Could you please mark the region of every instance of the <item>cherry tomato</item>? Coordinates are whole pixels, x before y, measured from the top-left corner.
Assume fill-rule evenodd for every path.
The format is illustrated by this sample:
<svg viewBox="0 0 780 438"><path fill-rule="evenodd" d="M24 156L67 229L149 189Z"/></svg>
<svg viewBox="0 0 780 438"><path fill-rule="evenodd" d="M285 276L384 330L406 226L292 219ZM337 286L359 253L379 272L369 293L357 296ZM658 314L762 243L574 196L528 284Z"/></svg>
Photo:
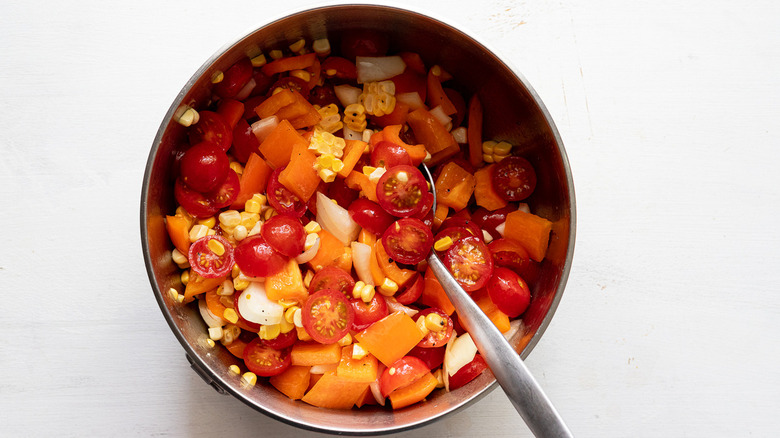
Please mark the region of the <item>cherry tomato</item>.
<svg viewBox="0 0 780 438"><path fill-rule="evenodd" d="M240 181L235 171L228 169L228 174L224 181L212 192L205 194L209 200L216 208L220 209L228 206L233 203L237 197L240 190Z"/></svg>
<svg viewBox="0 0 780 438"><path fill-rule="evenodd" d="M213 143L224 152L228 150L232 142L232 130L228 124L218 113L211 111L199 111L199 121L194 125L189 128L188 135L190 144L195 145L205 141Z"/></svg>
<svg viewBox="0 0 780 438"><path fill-rule="evenodd" d="M440 231L434 236L434 241L437 242L441 239L448 237L452 240L453 244L461 239L466 237L470 237L474 236L471 230L464 227L449 227Z"/></svg>
<svg viewBox="0 0 780 438"><path fill-rule="evenodd" d="M519 245L507 239L501 238L491 242L488 247L492 254L495 266L510 268L517 273L528 283L533 283L537 280L540 273L540 267L538 262L531 260L526 250Z"/></svg>
<svg viewBox="0 0 780 438"><path fill-rule="evenodd" d="M350 302L354 310L355 316L352 328L355 331L361 331L377 321L383 318L389 314L387 304L384 297L377 292L369 303L365 303L362 299L358 298L351 299Z"/></svg>
<svg viewBox="0 0 780 438"><path fill-rule="evenodd" d="M474 291L483 287L491 277L494 269L493 258L487 246L477 237L466 237L454 243L445 253L443 258L443 262L464 290L468 292Z"/></svg>
<svg viewBox="0 0 780 438"><path fill-rule="evenodd" d="M296 217L300 217L306 212L306 204L301 201L298 197L279 182L279 175L284 168L277 168L272 173L269 179L267 190L267 198L272 207L278 212L284 214L289 214Z"/></svg>
<svg viewBox="0 0 780 438"><path fill-rule="evenodd" d="M344 58L333 56L324 59L321 65L321 70L324 76L331 78L335 78L347 80L355 80L357 77L356 65L352 62Z"/></svg>
<svg viewBox="0 0 780 438"><path fill-rule="evenodd" d="M396 95L417 92L420 97L421 101L425 102L427 95L427 73L421 74L407 68L404 72L390 79L394 83L396 90Z"/></svg>
<svg viewBox="0 0 780 438"><path fill-rule="evenodd" d="M496 231L496 227L506 221L506 216L517 209L517 207L513 205L508 205L505 207L492 211L487 210L483 207L479 207L472 215L472 219L476 225L488 232L494 239L498 239L502 237L501 234Z"/></svg>
<svg viewBox="0 0 780 438"><path fill-rule="evenodd" d="M280 374L286 370L291 364L291 358L288 350L279 350L263 345L261 338L254 338L246 347L244 351L243 358L248 369L255 374L259 376L268 377Z"/></svg>
<svg viewBox="0 0 780 438"><path fill-rule="evenodd" d="M511 318L519 317L527 308L530 303L531 297L529 288L525 281L517 274L508 268L500 267L496 268L486 287L491 300L501 311Z"/></svg>
<svg viewBox="0 0 780 438"><path fill-rule="evenodd" d="M227 178L228 170L230 170L228 157L223 151L213 144L208 142L203 142L193 146L183 153L180 164L181 179L189 187L199 192L204 193L214 190L221 183Z"/></svg>
<svg viewBox="0 0 780 438"><path fill-rule="evenodd" d="M431 215L431 222L433 214L431 210L433 205L434 198L432 193L427 192L423 198L422 203L423 201L423 206L420 212L417 215L411 216L423 220L425 223L425 218Z"/></svg>
<svg viewBox="0 0 780 438"><path fill-rule="evenodd" d="M245 110L242 116L250 125L255 121L259 120L259 117L254 109L267 99L267 97L263 95L255 96L249 98L244 101L244 106Z"/></svg>
<svg viewBox="0 0 780 438"><path fill-rule="evenodd" d="M188 257L192 270L202 277L209 278L213 278L222 277L228 274L232 268L234 261L233 250L233 246L226 238L216 235L212 235L203 237L195 241L189 248ZM211 248L213 247L218 250L216 252Z"/></svg>
<svg viewBox="0 0 780 438"><path fill-rule="evenodd" d="M375 145L373 150L370 155L371 159L371 166L376 167L381 167L390 168L399 165L412 166L412 161L407 151L401 146L389 141L380 141Z"/></svg>
<svg viewBox="0 0 780 438"><path fill-rule="evenodd" d="M337 290L348 296L352 296L352 291L355 285L355 281L351 275L343 269L336 266L329 265L324 268L315 274L310 283L308 290L312 293L325 289Z"/></svg>
<svg viewBox="0 0 780 438"><path fill-rule="evenodd" d="M376 203L364 198L354 200L356 201L349 205L348 211L351 218L359 225L371 233L378 235L385 232L396 219L389 214L381 207Z"/></svg>
<svg viewBox="0 0 780 438"><path fill-rule="evenodd" d="M389 256L395 261L406 264L417 264L426 258L430 251L433 244L433 236L431 231L421 220L413 218L400 219L386 229L382 237L382 243Z"/></svg>
<svg viewBox="0 0 780 438"><path fill-rule="evenodd" d="M213 92L222 98L231 98L236 96L253 77L253 67L249 58L247 57L240 60L227 69L223 74L223 80L214 85Z"/></svg>
<svg viewBox="0 0 780 438"><path fill-rule="evenodd" d="M309 94L309 102L313 105L319 105L321 108L332 104L340 105L340 102L336 96L333 87L329 85L324 85L320 86L316 86L312 88Z"/></svg>
<svg viewBox="0 0 780 438"><path fill-rule="evenodd" d="M359 192L348 187L347 186L344 178L337 178L331 183L327 185L327 195L331 200L335 200L341 208L349 209L353 202L357 200L359 196ZM315 206L316 204L316 196L311 197L315 199Z"/></svg>
<svg viewBox="0 0 780 438"><path fill-rule="evenodd" d="M408 305L413 303L418 300L421 296L424 288L424 279L419 273L415 273L414 280L411 280L408 282L409 286L402 292L395 295L396 301L403 305Z"/></svg>
<svg viewBox="0 0 780 438"><path fill-rule="evenodd" d="M353 60L358 56L367 56L374 57L386 55L389 47L389 41L387 35L379 31L364 29L359 30L347 31L342 34L340 46L342 55L349 60Z"/></svg>
<svg viewBox="0 0 780 438"><path fill-rule="evenodd" d="M418 358L413 356L404 356L386 368L379 379L379 385L381 394L386 397L395 390L409 385L430 371L424 362Z"/></svg>
<svg viewBox="0 0 780 438"><path fill-rule="evenodd" d="M205 218L210 217L219 211L219 208L214 206L209 199L205 195L190 188L183 183L181 178L177 178L174 187L174 195L177 202L180 205L190 214L198 218Z"/></svg>
<svg viewBox="0 0 780 438"><path fill-rule="evenodd" d="M429 348L424 348L416 346L406 355L416 357L423 361L429 369L433 369L437 368L443 364L445 352L445 347Z"/></svg>
<svg viewBox="0 0 780 438"><path fill-rule="evenodd" d="M477 237L482 238L482 231L480 227L474 221L461 217L453 216L443 221L439 229L439 233L440 232L449 228L465 228L468 230L469 234Z"/></svg>
<svg viewBox="0 0 780 438"><path fill-rule="evenodd" d="M245 238L235 249L234 254L236 264L244 274L251 277L265 277L280 272L286 264L288 259L273 249L263 236L259 234Z"/></svg>
<svg viewBox="0 0 780 438"><path fill-rule="evenodd" d="M399 165L388 169L380 178L377 184L377 197L380 205L389 213L398 217L409 217L420 213L425 204L423 199L428 191L427 183L421 172L417 168L407 165Z"/></svg>
<svg viewBox="0 0 780 438"><path fill-rule="evenodd" d="M252 98L262 95L266 95L271 86L275 81L274 75L268 76L263 73L261 69L255 69L253 73L253 78L255 81L255 86L252 90L250 94Z"/></svg>
<svg viewBox="0 0 780 438"><path fill-rule="evenodd" d="M453 390L463 386L473 380L483 372L487 367L487 365L480 354L476 354L473 360L461 368L453 375L449 377L449 386L450 390Z"/></svg>
<svg viewBox="0 0 780 438"><path fill-rule="evenodd" d="M402 52L398 54L404 61L409 71L413 71L420 74L427 74L427 70L423 61L421 57L418 53L412 52Z"/></svg>
<svg viewBox="0 0 780 438"><path fill-rule="evenodd" d="M524 158L516 156L513 156L502 159L493 169L492 178L493 187L498 195L509 201L520 201L528 197L534 190L536 186L537 180L536 174L532 165L529 161Z"/></svg>
<svg viewBox="0 0 780 438"><path fill-rule="evenodd" d="M439 309L435 308L425 308L415 316L415 320L420 317L424 317L432 313L438 314L442 319L443 325L441 330L437 331L431 330L417 345L418 347L427 348L433 348L446 346L453 332L453 323L451 318L446 313Z"/></svg>
<svg viewBox="0 0 780 438"><path fill-rule="evenodd" d="M329 289L323 289L311 295L307 300L302 311L302 321L307 333L316 341L323 344L329 344L337 342L348 333L353 324L355 315L353 308L343 293L337 290Z"/></svg>
<svg viewBox="0 0 780 438"><path fill-rule="evenodd" d="M269 93L273 93L275 89L282 88L286 88L295 91L299 92L303 96L309 96L310 90L308 83L302 79L294 76L286 76L276 81L269 89Z"/></svg>
<svg viewBox="0 0 780 438"><path fill-rule="evenodd" d="M253 132L247 120L242 118L237 123L233 131L233 142L231 147L231 151L236 160L245 165L251 153L258 151L259 142Z"/></svg>
<svg viewBox="0 0 780 438"><path fill-rule="evenodd" d="M261 339L261 343L267 347L272 348L276 350L282 350L290 347L295 344L298 339L296 330L292 330L286 333L280 333L276 338L269 340Z"/></svg>
<svg viewBox="0 0 780 438"><path fill-rule="evenodd" d="M285 214L279 214L266 221L261 228L261 234L272 247L280 253L289 257L295 257L299 255L303 252L306 238L306 231L298 218Z"/></svg>

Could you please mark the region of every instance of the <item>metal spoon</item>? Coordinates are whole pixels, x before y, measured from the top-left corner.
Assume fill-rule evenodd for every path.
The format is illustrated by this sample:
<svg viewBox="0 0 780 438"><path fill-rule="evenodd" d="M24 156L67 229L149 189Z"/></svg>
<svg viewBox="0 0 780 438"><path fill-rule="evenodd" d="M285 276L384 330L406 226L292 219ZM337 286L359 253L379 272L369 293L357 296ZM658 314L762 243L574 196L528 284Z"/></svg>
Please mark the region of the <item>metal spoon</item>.
<svg viewBox="0 0 780 438"><path fill-rule="evenodd" d="M492 322L461 287L439 258L433 249L427 259L430 268L436 276L469 332L475 344L500 385L533 434L538 437L574 437L555 408L518 354ZM431 174L427 166L421 165L421 169L430 183L434 199L432 207L435 211L437 203L435 185Z"/></svg>

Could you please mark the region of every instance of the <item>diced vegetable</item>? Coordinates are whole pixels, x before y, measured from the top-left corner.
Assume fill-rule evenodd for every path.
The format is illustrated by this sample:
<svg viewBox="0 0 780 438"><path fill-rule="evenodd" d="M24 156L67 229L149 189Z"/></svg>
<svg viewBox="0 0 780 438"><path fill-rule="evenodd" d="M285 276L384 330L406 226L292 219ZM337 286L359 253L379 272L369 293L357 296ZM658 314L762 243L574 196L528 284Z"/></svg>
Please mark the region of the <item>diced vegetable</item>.
<svg viewBox="0 0 780 438"><path fill-rule="evenodd" d="M439 381L429 372L407 386L393 391L389 396L390 401L393 409L399 409L413 404L423 400L436 388Z"/></svg>
<svg viewBox="0 0 780 438"><path fill-rule="evenodd" d="M237 304L238 310L241 316L248 321L258 324L267 325L279 324L283 316L284 308L276 302L268 298L263 283L257 282L250 282L250 284L241 294L238 299Z"/></svg>
<svg viewBox="0 0 780 438"><path fill-rule="evenodd" d="M369 82L381 81L389 79L402 73L406 67L406 65L400 56L370 57L357 56L356 60L357 76L357 83L362 84Z"/></svg>
<svg viewBox="0 0 780 438"><path fill-rule="evenodd" d="M269 300L276 301L280 300L293 301L300 303L304 303L309 296L307 288L303 284L302 275L298 264L295 260L290 259L283 270L266 278L265 285L266 294Z"/></svg>
<svg viewBox="0 0 780 438"><path fill-rule="evenodd" d="M166 227L171 240L176 248L183 254L188 254L190 243L189 236L189 232L191 225L191 221L181 216L166 216Z"/></svg>
<svg viewBox="0 0 780 438"><path fill-rule="evenodd" d="M293 400L298 400L302 398L308 388L310 380L310 376L309 367L305 366L291 366L285 371L278 375L270 377L269 383L286 396Z"/></svg>
<svg viewBox="0 0 780 438"><path fill-rule="evenodd" d="M388 366L408 353L424 336L410 316L400 312L395 312L380 320L355 335L361 344L374 356L380 361Z"/></svg>
<svg viewBox="0 0 780 438"><path fill-rule="evenodd" d="M277 126L259 146L259 150L268 163L273 169L286 166L289 162L292 151L296 146L301 147L308 148L308 143L295 129L288 120L282 120Z"/></svg>
<svg viewBox="0 0 780 438"><path fill-rule="evenodd" d="M317 222L321 225L323 229L329 232L341 242L343 246L349 246L351 242L355 241L360 230L359 226L350 216L348 211L330 200L324 193L317 192Z"/></svg>
<svg viewBox="0 0 780 438"><path fill-rule="evenodd" d="M477 205L491 211L506 207L508 205L507 201L498 195L494 189L493 185L491 172L494 165L492 164L476 171L474 175L475 179L475 185L474 194Z"/></svg>
<svg viewBox="0 0 780 438"><path fill-rule="evenodd" d="M292 148L289 164L285 168L279 175L279 182L298 197L303 202L307 202L315 192L321 181L314 168L316 157L312 152L308 150L308 146L301 143L296 143Z"/></svg>
<svg viewBox="0 0 780 438"><path fill-rule="evenodd" d="M363 394L369 383L351 381L338 376L334 373L325 373L314 385L308 393L301 399L305 402L315 406L334 409L350 409L358 400Z"/></svg>
<svg viewBox="0 0 780 438"><path fill-rule="evenodd" d="M449 376L454 375L462 367L472 361L477 352L477 348L470 335L467 333L456 338L449 348L445 353L444 362Z"/></svg>
<svg viewBox="0 0 780 438"><path fill-rule="evenodd" d="M339 363L341 356L341 347L337 344L321 344L316 342L308 343L299 342L293 345L291 352L291 362L293 366L311 366L333 364Z"/></svg>
<svg viewBox="0 0 780 438"><path fill-rule="evenodd" d="M437 202L452 208L456 211L460 211L467 206L475 187L475 177L467 171L454 162L450 162L445 165L435 183L437 195Z"/></svg>
<svg viewBox="0 0 780 438"><path fill-rule="evenodd" d="M440 123L436 119L430 112L422 108L413 111L408 114L408 122L418 141L425 145L427 151L433 154L453 147L458 147L457 143L447 129Z"/></svg>
<svg viewBox="0 0 780 438"><path fill-rule="evenodd" d="M549 220L533 214L518 210L507 215L506 225L503 236L519 244L527 250L532 260L541 262L545 255L549 241L552 224Z"/></svg>
<svg viewBox="0 0 780 438"><path fill-rule="evenodd" d="M265 190L272 170L260 156L255 153L251 153L247 161L240 179L240 190L235 200L231 205L231 208L243 210L246 202L255 194L262 194Z"/></svg>
<svg viewBox="0 0 780 438"><path fill-rule="evenodd" d="M378 376L378 364L377 360L373 355L369 354L361 359L352 359L353 345L350 345L343 348L340 362L336 370L338 376L350 381L370 383L376 380Z"/></svg>

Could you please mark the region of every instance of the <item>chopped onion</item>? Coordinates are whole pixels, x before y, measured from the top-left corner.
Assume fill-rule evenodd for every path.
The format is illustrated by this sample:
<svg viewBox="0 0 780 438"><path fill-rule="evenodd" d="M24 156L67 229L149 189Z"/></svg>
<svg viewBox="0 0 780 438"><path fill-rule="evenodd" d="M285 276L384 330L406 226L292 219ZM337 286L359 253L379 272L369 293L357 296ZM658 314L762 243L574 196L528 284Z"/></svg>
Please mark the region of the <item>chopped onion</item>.
<svg viewBox="0 0 780 438"><path fill-rule="evenodd" d="M463 144L468 143L467 133L467 129L465 127L461 126L451 131L451 133L455 139L459 144Z"/></svg>
<svg viewBox="0 0 780 438"><path fill-rule="evenodd" d="M370 258L372 254L371 248L369 245L358 242L351 242L352 254L352 262L359 279L367 284L374 285L373 277L372 277L370 269Z"/></svg>
<svg viewBox="0 0 780 438"><path fill-rule="evenodd" d="M335 236L345 246L347 246L356 239L360 230L360 226L351 218L348 211L331 200L321 192L317 192L316 206L317 210L316 219L323 229Z"/></svg>
<svg viewBox="0 0 780 438"><path fill-rule="evenodd" d="M349 85L343 84L334 86L334 92L336 96L339 100L343 107L353 104L358 103L360 94L362 94L362 89Z"/></svg>
<svg viewBox="0 0 780 438"><path fill-rule="evenodd" d="M234 98L236 100L242 101L246 99L254 89L257 83L255 79L251 78L249 82L238 92Z"/></svg>
<svg viewBox="0 0 780 438"><path fill-rule="evenodd" d="M506 221L504 221L495 228L498 233L503 237L505 233L505 231Z"/></svg>
<svg viewBox="0 0 780 438"><path fill-rule="evenodd" d="M456 338L449 351L445 351L444 363L447 365L447 373L451 376L453 375L464 366L472 361L477 352L477 348L473 341L468 333Z"/></svg>
<svg viewBox="0 0 780 438"><path fill-rule="evenodd" d="M238 310L242 317L248 321L258 324L267 325L279 324L283 316L284 308L276 302L268 299L263 283L255 282L250 282L249 286L240 295L238 299Z"/></svg>
<svg viewBox="0 0 780 438"><path fill-rule="evenodd" d="M369 386L370 390L371 390L372 394L379 405L384 406L385 406L385 399L381 394L381 392L378 380L377 381L371 382Z"/></svg>
<svg viewBox="0 0 780 438"><path fill-rule="evenodd" d="M391 78L404 72L406 65L400 56L370 57L364 57L356 56L357 81L359 84L386 80Z"/></svg>
<svg viewBox="0 0 780 438"><path fill-rule="evenodd" d="M294 258L297 264L303 264L308 262L314 258L318 251L320 247L320 242L322 240L318 237L313 246Z"/></svg>
<svg viewBox="0 0 780 438"><path fill-rule="evenodd" d="M446 361L442 363L442 379L444 383L446 393L450 391L449 386L449 375ZM445 357L448 355L452 348L452 346L457 337L453 334L445 347Z"/></svg>
<svg viewBox="0 0 780 438"><path fill-rule="evenodd" d="M208 308L205 300L202 299L198 301L198 305L200 313L204 321L209 328L221 327L225 325L225 321L221 318L213 314Z"/></svg>
<svg viewBox="0 0 780 438"><path fill-rule="evenodd" d="M530 214L531 212L529 205L526 203L519 203L518 206L518 210Z"/></svg>
<svg viewBox="0 0 780 438"><path fill-rule="evenodd" d="M258 120L251 125L252 132L261 144L271 132L276 128L279 123L279 118L275 115Z"/></svg>
<svg viewBox="0 0 780 438"><path fill-rule="evenodd" d="M391 296L392 297L385 297L386 304L390 313L394 313L400 311L406 313L410 317L414 317L419 311L410 307L400 304L395 298Z"/></svg>
<svg viewBox="0 0 780 438"><path fill-rule="evenodd" d="M434 108L430 110L430 114L442 125L450 129L452 125L451 122L452 119L445 113L441 105L439 105Z"/></svg>
<svg viewBox="0 0 780 438"><path fill-rule="evenodd" d="M415 92L400 93L396 95L396 99L398 102L402 102L409 106L411 110L415 110L424 107L425 105L419 93L415 91Z"/></svg>

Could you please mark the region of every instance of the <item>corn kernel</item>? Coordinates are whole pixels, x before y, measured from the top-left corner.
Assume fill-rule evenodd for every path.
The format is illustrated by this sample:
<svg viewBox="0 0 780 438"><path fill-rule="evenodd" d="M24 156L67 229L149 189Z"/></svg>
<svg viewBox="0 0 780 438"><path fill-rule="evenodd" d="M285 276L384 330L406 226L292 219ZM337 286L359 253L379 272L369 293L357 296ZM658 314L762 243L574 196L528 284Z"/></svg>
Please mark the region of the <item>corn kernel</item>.
<svg viewBox="0 0 780 438"><path fill-rule="evenodd" d="M241 333L241 329L237 325L231 324L226 324L223 328L223 336L220 342L224 345L230 345Z"/></svg>
<svg viewBox="0 0 780 438"><path fill-rule="evenodd" d="M258 334L261 339L266 340L271 340L277 338L281 332L279 324L274 324L270 325L262 325L259 330Z"/></svg>
<svg viewBox="0 0 780 438"><path fill-rule="evenodd" d="M182 284L186 286L188 284L190 276L189 270L184 270L181 274L180 279L182 283Z"/></svg>
<svg viewBox="0 0 780 438"><path fill-rule="evenodd" d="M223 331L222 327L210 327L208 330L210 340L215 340L213 341L221 340L223 336Z"/></svg>
<svg viewBox="0 0 780 438"><path fill-rule="evenodd" d="M259 234L261 229L262 223L263 222L258 221L250 230L248 233L248 236L253 236Z"/></svg>
<svg viewBox="0 0 780 438"><path fill-rule="evenodd" d="M284 309L288 309L297 305L297 301L296 300L286 299L282 298L284 299L280 299L277 301L279 305L281 305Z"/></svg>
<svg viewBox="0 0 780 438"><path fill-rule="evenodd" d="M295 42L290 45L289 46L290 50L297 53L303 49L305 45L305 40L301 38Z"/></svg>
<svg viewBox="0 0 780 438"><path fill-rule="evenodd" d="M483 238L483 239L485 242L486 243L490 243L493 239L492 235L488 232L486 230L482 230Z"/></svg>
<svg viewBox="0 0 780 438"><path fill-rule="evenodd" d="M445 387L444 381L443 378L442 370L441 368L437 368L433 373L433 375L436 379L437 381L436 388L441 388Z"/></svg>
<svg viewBox="0 0 780 438"><path fill-rule="evenodd" d="M308 289L314 276L314 274L311 270L307 270L306 274L304 276L303 280L304 286Z"/></svg>
<svg viewBox="0 0 780 438"><path fill-rule="evenodd" d="M269 207L263 212L263 216L264 220L268 220L272 217L277 215L277 213L275 209Z"/></svg>
<svg viewBox="0 0 780 438"><path fill-rule="evenodd" d="M222 296L228 296L233 295L235 290L234 288L233 281L231 280L225 280L217 289L217 295Z"/></svg>
<svg viewBox="0 0 780 438"><path fill-rule="evenodd" d="M241 241L247 237L248 235L248 231L246 227L242 225L237 225L239 226L236 226L232 233L233 237L236 241Z"/></svg>
<svg viewBox="0 0 780 438"><path fill-rule="evenodd" d="M426 315L424 323L426 328L431 331L440 331L444 329L446 324L445 320L438 314L433 312Z"/></svg>
<svg viewBox="0 0 780 438"><path fill-rule="evenodd" d="M501 141L495 145L493 152L498 155L507 155L511 152L512 146L511 144L505 141Z"/></svg>
<svg viewBox="0 0 780 438"><path fill-rule="evenodd" d="M231 161L229 165L230 169L237 173L235 174L241 175L243 174L244 168L239 162L235 161Z"/></svg>
<svg viewBox="0 0 780 438"><path fill-rule="evenodd" d="M305 329L301 326L296 325L296 332L299 340L304 341L309 341L313 339L311 337Z"/></svg>
<svg viewBox="0 0 780 438"><path fill-rule="evenodd" d="M427 335L430 331L427 327L425 322L426 318L425 316L420 316L416 321L416 325L422 334Z"/></svg>
<svg viewBox="0 0 780 438"><path fill-rule="evenodd" d="M232 228L238 226L241 222L242 218L240 213L236 210L227 210L219 214L218 218L221 225Z"/></svg>
<svg viewBox="0 0 780 438"><path fill-rule="evenodd" d="M173 262L179 265L180 265L184 264L188 262L188 258L181 253L178 249L174 248L172 251L171 255Z"/></svg>
<svg viewBox="0 0 780 438"><path fill-rule="evenodd" d="M199 120L199 115L197 111L193 108L187 106L183 106L179 108L174 116L175 120L184 127L188 127L192 125L197 124Z"/></svg>
<svg viewBox="0 0 780 438"><path fill-rule="evenodd" d="M338 341L337 342L338 345L343 347L352 344L352 336L348 333L347 333Z"/></svg>
<svg viewBox="0 0 780 438"><path fill-rule="evenodd" d="M197 220L197 224L205 226L209 228L213 228L216 224L216 220L213 216L208 218Z"/></svg>
<svg viewBox="0 0 780 438"><path fill-rule="evenodd" d="M276 49L269 51L269 55L272 59L276 60L281 58L285 55L284 54L281 50Z"/></svg>
<svg viewBox="0 0 780 438"><path fill-rule="evenodd" d="M302 320L302 309L298 308L294 311L293 320L294 325L298 328L302 328L303 327ZM300 338L302 339L300 340L306 340L304 339Z"/></svg>
<svg viewBox="0 0 780 438"><path fill-rule="evenodd" d="M321 231L322 230L321 226L318 222L314 221L311 221L304 226L304 230L309 234L313 233L317 233Z"/></svg>
<svg viewBox="0 0 780 438"><path fill-rule="evenodd" d="M306 237L304 247L305 251L310 249L316 245L318 240L319 240L319 235L315 233L310 233L306 235Z"/></svg>
<svg viewBox="0 0 780 438"><path fill-rule="evenodd" d="M260 53L260 54L251 58L251 62L253 67L255 67L255 68L264 66L267 62L267 60L264 54Z"/></svg>
<svg viewBox="0 0 780 438"><path fill-rule="evenodd" d="M355 343L353 344L352 355L352 359L358 360L362 359L368 355L368 351L359 343Z"/></svg>
<svg viewBox="0 0 780 438"><path fill-rule="evenodd" d="M297 310L301 308L297 306L292 306L285 310L284 315L284 320L290 323L294 323L294 315Z"/></svg>
<svg viewBox="0 0 780 438"><path fill-rule="evenodd" d="M213 339L207 338L206 341L207 345L211 348L214 348L216 345Z"/></svg>
<svg viewBox="0 0 780 438"><path fill-rule="evenodd" d="M360 298L362 289L367 285L362 281L357 281L354 287L353 286L352 294L353 298Z"/></svg>
<svg viewBox="0 0 780 438"><path fill-rule="evenodd" d="M375 293L375 288L371 285L365 285L361 290L360 294L360 298L363 302L368 303L369 303L373 300Z"/></svg>
<svg viewBox="0 0 780 438"><path fill-rule="evenodd" d="M490 140L491 141L487 141L483 142L482 146L482 150L483 154L492 154L494 150L494 148L497 143L497 142Z"/></svg>
<svg viewBox="0 0 780 438"><path fill-rule="evenodd" d="M450 248L453 244L453 239L449 236L445 236L434 243L434 249L437 251L445 251Z"/></svg>
<svg viewBox="0 0 780 438"><path fill-rule="evenodd" d="M298 70L294 70L290 71L290 76L298 78L308 83L311 79L311 75L308 71L299 69Z"/></svg>
<svg viewBox="0 0 780 438"><path fill-rule="evenodd" d="M409 176L406 172L402 171L396 174L396 178L399 182L404 183L408 182Z"/></svg>
<svg viewBox="0 0 780 438"><path fill-rule="evenodd" d="M244 225L247 229L251 229L260 219L260 213L252 213L244 211L240 212L241 218L241 225Z"/></svg>
<svg viewBox="0 0 780 438"><path fill-rule="evenodd" d="M295 329L296 328L294 324L294 323L286 321L285 319L282 319L279 324L281 334L285 334Z"/></svg>
<svg viewBox="0 0 780 438"><path fill-rule="evenodd" d="M211 236L216 235L216 230L209 228L206 234L208 235L206 236Z"/></svg>
<svg viewBox="0 0 780 438"><path fill-rule="evenodd" d="M235 375L241 374L240 373L240 368L236 365L234 364L229 366L229 372Z"/></svg>
<svg viewBox="0 0 780 438"><path fill-rule="evenodd" d="M372 166L363 166L362 171L363 174L370 177L373 172L377 170L377 168Z"/></svg>
<svg viewBox="0 0 780 438"><path fill-rule="evenodd" d="M317 39L313 41L312 46L313 51L320 57L324 57L330 54L331 50L331 47L328 39L324 38L322 39Z"/></svg>
<svg viewBox="0 0 780 438"><path fill-rule="evenodd" d="M388 371L389 375L393 376L396 372L396 368L394 367L390 367Z"/></svg>
<svg viewBox="0 0 780 438"><path fill-rule="evenodd" d="M246 387L250 387L255 386L257 382L257 375L251 372L247 372L243 374L241 378L241 382L242 386Z"/></svg>
<svg viewBox="0 0 780 438"><path fill-rule="evenodd" d="M239 266L236 264L234 264L231 270L231 276L234 278L239 276L241 272Z"/></svg>
<svg viewBox="0 0 780 438"><path fill-rule="evenodd" d="M219 241L215 239L212 239L208 241L207 245L210 250L215 254L218 256L222 256L225 252L226 250L224 245Z"/></svg>
<svg viewBox="0 0 780 438"><path fill-rule="evenodd" d="M238 316L235 310L229 308L224 311L223 315L224 319L232 323L232 324L236 324L238 321Z"/></svg>
<svg viewBox="0 0 780 438"><path fill-rule="evenodd" d="M189 235L190 242L194 242L201 238L207 236L209 228L203 225L198 224L193 226L190 230Z"/></svg>
<svg viewBox="0 0 780 438"><path fill-rule="evenodd" d="M323 182L328 183L335 181L336 174L333 170L325 168L323 168L318 170L318 175L322 180Z"/></svg>
<svg viewBox="0 0 780 438"><path fill-rule="evenodd" d="M366 129L367 124L366 119L366 110L365 106L359 103L355 103L349 105L345 108L343 122L346 127L355 131L361 132Z"/></svg>
<svg viewBox="0 0 780 438"><path fill-rule="evenodd" d="M176 301L178 300L179 292L174 288L170 288L168 292L170 297L172 300Z"/></svg>
<svg viewBox="0 0 780 438"><path fill-rule="evenodd" d="M386 171L387 170L383 167L379 167L374 170L370 175L368 175L370 181L376 184L382 176ZM404 173L405 175L404 171L399 173Z"/></svg>
<svg viewBox="0 0 780 438"><path fill-rule="evenodd" d="M441 76L442 72L442 70L440 66L438 65L433 65L435 66L431 67L431 74L438 77Z"/></svg>
<svg viewBox="0 0 780 438"><path fill-rule="evenodd" d="M380 293L385 296L392 296L398 291L399 287L397 283L389 278L385 278L384 282L380 286Z"/></svg>

